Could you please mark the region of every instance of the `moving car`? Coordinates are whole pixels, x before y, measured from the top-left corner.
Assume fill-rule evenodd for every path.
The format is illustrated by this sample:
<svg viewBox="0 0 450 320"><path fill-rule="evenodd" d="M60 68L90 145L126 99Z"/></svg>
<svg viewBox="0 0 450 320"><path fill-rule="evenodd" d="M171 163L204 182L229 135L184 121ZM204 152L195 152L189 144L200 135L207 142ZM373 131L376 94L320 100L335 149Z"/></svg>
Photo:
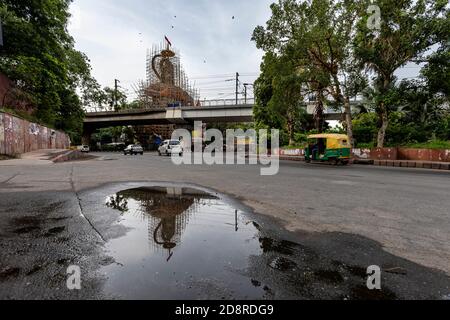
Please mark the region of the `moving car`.
<svg viewBox="0 0 450 320"><path fill-rule="evenodd" d="M142 146L138 145L129 145L123 150L125 156L126 155L136 155L138 154L143 155L144 152Z"/></svg>
<svg viewBox="0 0 450 320"><path fill-rule="evenodd" d="M181 145L181 142L177 140L166 140L159 146L158 151L159 155L167 155L177 154L181 156L183 155L183 149Z"/></svg>
<svg viewBox="0 0 450 320"><path fill-rule="evenodd" d="M329 162L336 164L342 164L346 165L349 164L351 156L351 144L348 136L343 134L317 134L308 136L308 146L305 150L305 161L308 163L312 161Z"/></svg>
<svg viewBox="0 0 450 320"><path fill-rule="evenodd" d="M80 151L84 153L89 153L90 151L90 147L87 145L83 145L80 147Z"/></svg>

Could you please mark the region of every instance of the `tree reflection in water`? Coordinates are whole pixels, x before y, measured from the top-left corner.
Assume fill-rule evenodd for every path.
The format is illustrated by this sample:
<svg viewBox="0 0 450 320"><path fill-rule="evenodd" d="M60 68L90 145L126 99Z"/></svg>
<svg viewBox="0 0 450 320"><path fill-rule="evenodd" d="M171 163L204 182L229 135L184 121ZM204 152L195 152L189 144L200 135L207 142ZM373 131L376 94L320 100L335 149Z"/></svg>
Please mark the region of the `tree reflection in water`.
<svg viewBox="0 0 450 320"><path fill-rule="evenodd" d="M107 206L112 208L118 210L123 213L126 212L128 212L128 199L123 196L124 195L117 194L115 195L109 196L106 201L106 204Z"/></svg>

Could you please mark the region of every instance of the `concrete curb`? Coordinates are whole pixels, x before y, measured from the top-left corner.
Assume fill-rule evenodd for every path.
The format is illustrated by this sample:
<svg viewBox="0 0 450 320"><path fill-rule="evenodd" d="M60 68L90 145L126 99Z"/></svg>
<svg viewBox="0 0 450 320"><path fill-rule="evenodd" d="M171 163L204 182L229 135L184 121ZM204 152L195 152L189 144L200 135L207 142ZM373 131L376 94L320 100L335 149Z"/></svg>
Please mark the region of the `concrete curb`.
<svg viewBox="0 0 450 320"><path fill-rule="evenodd" d="M305 157L303 156L281 156L280 154L279 159L279 160L290 161L304 161L305 159Z"/></svg>
<svg viewBox="0 0 450 320"><path fill-rule="evenodd" d="M426 169L443 170L450 170L450 162L434 162L428 161L406 160L382 160L360 159L353 159L351 163L356 164L368 165L383 166L391 167L414 168ZM279 156L280 160L291 161L304 161L304 156Z"/></svg>
<svg viewBox="0 0 450 320"><path fill-rule="evenodd" d="M83 160L94 158L95 157L90 155L80 152L82 151L76 150L71 150L59 155L58 155L54 158L49 160L55 163L58 163L70 161Z"/></svg>
<svg viewBox="0 0 450 320"><path fill-rule="evenodd" d="M352 163L355 164L372 165L374 165L374 160L368 159L352 159Z"/></svg>
<svg viewBox="0 0 450 320"><path fill-rule="evenodd" d="M411 168L431 169L440 170L450 170L450 162L435 162L427 161L407 160L374 160L374 165L381 166Z"/></svg>

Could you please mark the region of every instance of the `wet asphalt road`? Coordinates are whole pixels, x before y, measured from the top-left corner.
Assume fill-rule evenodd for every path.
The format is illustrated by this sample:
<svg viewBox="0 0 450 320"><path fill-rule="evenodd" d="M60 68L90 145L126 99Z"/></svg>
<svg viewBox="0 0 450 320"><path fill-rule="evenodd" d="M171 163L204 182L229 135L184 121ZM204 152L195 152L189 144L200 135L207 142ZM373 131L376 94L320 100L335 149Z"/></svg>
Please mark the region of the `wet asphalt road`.
<svg viewBox="0 0 450 320"><path fill-rule="evenodd" d="M0 299L64 299L155 298L157 290L168 288L183 295L164 296L164 298L223 299L427 299L443 299L450 295L450 196L450 174L442 171L356 166L343 167L287 162L282 162L279 175L272 177L261 177L257 166L174 166L169 159L151 154L133 157L116 154L100 154L97 160L38 166L22 165L0 166ZM168 284L158 281L148 288L134 281L139 296L119 286L112 286L114 276L127 279L127 273L120 274L121 270L132 270L133 266L146 266L145 262L121 260L109 246L131 232L122 222L125 218L119 211L105 205L107 197L118 192L144 186L167 186L167 181L179 186L201 189L213 194L238 211L243 223L251 227L253 249L234 254L244 259L245 263L225 270L234 276L225 282L221 277L179 274L183 266L176 253L190 243L186 232L182 233L173 255L179 266L172 278L165 275ZM382 267L382 291L368 291L365 287L365 270L370 264ZM82 290L70 291L66 288L66 268L74 264L80 266L82 273ZM185 230L192 230L197 223L194 219L185 226Z"/></svg>

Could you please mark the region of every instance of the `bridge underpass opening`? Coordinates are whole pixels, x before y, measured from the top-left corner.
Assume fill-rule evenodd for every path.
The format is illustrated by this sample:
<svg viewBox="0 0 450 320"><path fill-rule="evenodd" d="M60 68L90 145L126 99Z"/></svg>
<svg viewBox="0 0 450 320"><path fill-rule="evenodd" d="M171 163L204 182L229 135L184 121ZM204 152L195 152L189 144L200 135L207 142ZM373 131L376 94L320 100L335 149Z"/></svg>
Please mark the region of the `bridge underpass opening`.
<svg viewBox="0 0 450 320"><path fill-rule="evenodd" d="M157 150L157 146L154 141L161 141L172 138L172 132L178 129L187 129L194 137L194 121L190 122L177 123L177 124L166 121L152 122L132 121L130 122L112 122L118 126L109 126L105 123L99 123L95 126L85 124L83 136L83 144L91 146L91 150L107 151L111 149L103 146L111 144L129 144L138 143L142 145L146 151ZM216 122L217 118L204 118L196 121L201 121L204 125L204 129L209 128L215 128L221 130L225 134L226 129L236 127L236 124L242 124L242 127L248 127L250 122L240 122L241 118L229 118L227 122ZM105 138L105 132L102 132L102 129L110 129L107 131L114 131L121 130L117 128L122 128L122 134ZM115 151L121 151L119 147L112 150Z"/></svg>

